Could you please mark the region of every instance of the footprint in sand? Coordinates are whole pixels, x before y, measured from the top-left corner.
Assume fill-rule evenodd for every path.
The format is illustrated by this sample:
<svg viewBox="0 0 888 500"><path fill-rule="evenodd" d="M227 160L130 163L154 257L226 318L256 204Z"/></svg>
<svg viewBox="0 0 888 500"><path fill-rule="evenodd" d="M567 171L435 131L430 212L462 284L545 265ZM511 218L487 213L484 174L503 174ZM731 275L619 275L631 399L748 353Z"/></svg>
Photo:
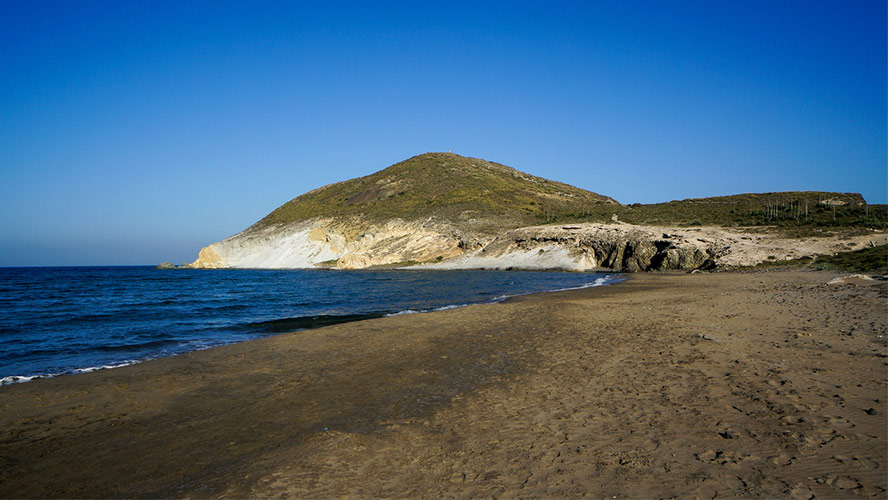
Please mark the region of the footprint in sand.
<svg viewBox="0 0 888 500"><path fill-rule="evenodd" d="M706 450L693 456L699 461L706 463L715 463L719 465L732 465L737 464L743 461L752 460L758 460L758 458L749 454L738 455L730 451L720 450Z"/></svg>
<svg viewBox="0 0 888 500"><path fill-rule="evenodd" d="M815 481L820 484L825 484L838 489L847 490L856 489L862 486L858 480L849 476L841 476L834 474L830 474L828 475L815 478Z"/></svg>
<svg viewBox="0 0 888 500"><path fill-rule="evenodd" d="M855 456L851 460L852 463L866 469L879 469L880 467L879 463L867 457Z"/></svg>

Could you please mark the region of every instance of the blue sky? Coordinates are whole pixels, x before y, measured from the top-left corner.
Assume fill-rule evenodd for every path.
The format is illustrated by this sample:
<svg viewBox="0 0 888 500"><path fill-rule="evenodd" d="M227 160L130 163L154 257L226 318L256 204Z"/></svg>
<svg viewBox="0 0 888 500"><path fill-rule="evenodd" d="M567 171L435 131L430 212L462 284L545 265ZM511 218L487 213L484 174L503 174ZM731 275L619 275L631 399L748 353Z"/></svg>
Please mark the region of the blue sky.
<svg viewBox="0 0 888 500"><path fill-rule="evenodd" d="M424 151L448 151L487 159L634 203L740 193L791 190L861 192L870 203L888 203L886 163L886 4L883 0L821 1L529 2L180 2L0 1L0 265L151 264L165 260L191 261L203 245L237 233L289 199L324 184L368 174Z"/></svg>

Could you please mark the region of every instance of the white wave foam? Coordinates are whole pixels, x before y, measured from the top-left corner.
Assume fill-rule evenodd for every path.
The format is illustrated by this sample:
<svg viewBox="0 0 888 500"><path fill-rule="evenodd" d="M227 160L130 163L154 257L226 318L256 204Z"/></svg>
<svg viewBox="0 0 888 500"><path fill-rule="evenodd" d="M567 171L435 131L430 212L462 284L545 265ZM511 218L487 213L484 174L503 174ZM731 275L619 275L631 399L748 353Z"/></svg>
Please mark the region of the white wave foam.
<svg viewBox="0 0 888 500"><path fill-rule="evenodd" d="M410 314L416 314L422 312L426 312L424 311L420 311L408 309L406 310L405 310L393 313L386 314L385 317L389 317L405 315Z"/></svg>
<svg viewBox="0 0 888 500"><path fill-rule="evenodd" d="M460 308L465 307L470 304L452 304L434 308L419 310L415 310L409 309L393 313L387 314L384 316L387 317L398 316L410 314L417 314L421 313L441 311Z"/></svg>
<svg viewBox="0 0 888 500"><path fill-rule="evenodd" d="M35 379L47 378L51 378L55 375L49 374L43 375L21 376L9 376L0 378L0 386L13 384L17 383L21 383L28 382Z"/></svg>
<svg viewBox="0 0 888 500"><path fill-rule="evenodd" d="M448 305L428 310L431 311L441 311L460 308L465 307L469 304L456 304L452 305Z"/></svg>
<svg viewBox="0 0 888 500"><path fill-rule="evenodd" d="M540 293L546 293L576 290L600 286L618 282L624 279L619 275L608 275L599 277L593 282L573 287L541 291L535 291L523 293L502 295L494 298L491 302L500 302L510 298L515 297Z"/></svg>
<svg viewBox="0 0 888 500"><path fill-rule="evenodd" d="M100 370L117 368L132 365L140 362L136 360L128 360L117 364L97 366L92 367L80 368L73 370L72 373L75 374L88 373Z"/></svg>
<svg viewBox="0 0 888 500"><path fill-rule="evenodd" d="M485 303L496 303L501 302L509 298L514 297L539 293L544 293L566 291L582 289L600 286L618 282L623 280L622 276L617 274L610 274L596 278L593 282L573 287L549 290L537 291L533 291L524 293L500 295L493 298ZM384 315L388 317L439 311L454 309L465 307L471 304L453 304L430 309L418 310L409 309Z"/></svg>
<svg viewBox="0 0 888 500"><path fill-rule="evenodd" d="M129 360L115 364L78 368L70 371L46 374L39 374L23 376L7 376L0 379L0 386L8 385L27 382L38 379L44 379L53 378L59 376L77 374L88 373L100 370L118 368L139 363L139 360Z"/></svg>
<svg viewBox="0 0 888 500"><path fill-rule="evenodd" d="M565 291L582 289L600 286L621 281L624 279L619 275L608 275L597 278L594 282L578 286L552 290L550 291L553 292Z"/></svg>

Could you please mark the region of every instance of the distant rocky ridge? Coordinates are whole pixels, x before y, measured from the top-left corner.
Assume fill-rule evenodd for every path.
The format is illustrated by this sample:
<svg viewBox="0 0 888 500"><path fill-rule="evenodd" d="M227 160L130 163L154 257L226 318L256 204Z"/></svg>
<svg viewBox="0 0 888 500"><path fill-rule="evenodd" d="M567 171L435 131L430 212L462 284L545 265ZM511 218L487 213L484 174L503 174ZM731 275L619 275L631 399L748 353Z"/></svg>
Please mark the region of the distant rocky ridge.
<svg viewBox="0 0 888 500"><path fill-rule="evenodd" d="M384 266L395 267L420 264L435 269L545 269L639 271L682 270L726 268L859 248L885 235L862 234L857 237L792 239L766 234L756 234L737 228L652 226L621 223L615 214L609 223L542 224L550 213L579 213L624 208L615 199L530 175L492 162L445 153L430 153L412 158L371 175L322 187L292 200L241 233L203 248L191 268L324 268L355 269ZM828 199L834 204L863 202L859 195L837 195Z"/></svg>

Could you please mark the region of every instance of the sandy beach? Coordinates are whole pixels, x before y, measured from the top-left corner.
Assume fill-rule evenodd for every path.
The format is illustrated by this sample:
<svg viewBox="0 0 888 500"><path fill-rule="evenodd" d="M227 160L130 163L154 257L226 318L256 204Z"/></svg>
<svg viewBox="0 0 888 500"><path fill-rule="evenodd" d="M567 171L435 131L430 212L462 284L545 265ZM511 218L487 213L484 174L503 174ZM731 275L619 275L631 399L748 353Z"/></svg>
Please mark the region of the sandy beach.
<svg viewBox="0 0 888 500"><path fill-rule="evenodd" d="M503 303L369 320L276 336L116 369L0 387L0 498L133 497L323 498L554 497L714 498L727 497L836 498L886 498L888 457L888 282L851 279L831 283L832 273L786 271L745 273L638 274L617 285L520 297Z"/></svg>

